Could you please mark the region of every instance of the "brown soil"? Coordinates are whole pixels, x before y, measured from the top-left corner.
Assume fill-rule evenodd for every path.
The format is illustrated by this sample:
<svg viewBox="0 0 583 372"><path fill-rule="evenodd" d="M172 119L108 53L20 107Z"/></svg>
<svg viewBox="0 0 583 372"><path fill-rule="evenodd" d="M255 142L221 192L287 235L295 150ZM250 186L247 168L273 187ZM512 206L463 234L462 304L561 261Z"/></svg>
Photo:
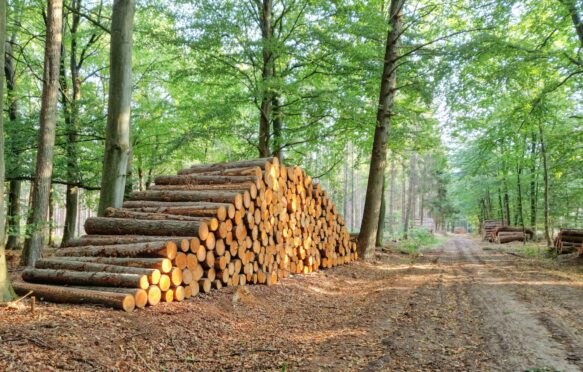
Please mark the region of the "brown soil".
<svg viewBox="0 0 583 372"><path fill-rule="evenodd" d="M544 369L548 370L577 371L583 369L583 275L490 249L484 250L474 240L455 236L436 250L417 258L398 254L379 254L375 263L356 263L310 275L288 278L275 287L257 286L236 289L228 288L182 303L165 304L129 314L99 307L40 304L35 311L0 309L0 370L170 370L394 370L439 370L443 371Z"/></svg>

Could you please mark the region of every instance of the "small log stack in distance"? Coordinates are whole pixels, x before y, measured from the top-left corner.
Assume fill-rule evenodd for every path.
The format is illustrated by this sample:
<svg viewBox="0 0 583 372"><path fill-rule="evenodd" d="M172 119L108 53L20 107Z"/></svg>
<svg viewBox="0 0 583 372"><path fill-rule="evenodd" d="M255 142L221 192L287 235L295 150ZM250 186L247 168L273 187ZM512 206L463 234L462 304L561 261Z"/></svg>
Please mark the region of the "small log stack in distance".
<svg viewBox="0 0 583 372"><path fill-rule="evenodd" d="M532 229L520 227L521 226L500 226L493 230L490 234L490 242L495 242L501 244L508 243L514 241L521 241L532 240L534 236L534 233Z"/></svg>
<svg viewBox="0 0 583 372"><path fill-rule="evenodd" d="M491 242L495 241L495 237L494 233L497 228L505 226L505 224L503 220L484 220L481 225L481 232L482 238L483 240L487 240Z"/></svg>
<svg viewBox="0 0 583 372"><path fill-rule="evenodd" d="M307 273L357 260L356 241L351 241L343 219L325 192L299 167L285 167L275 157L206 165L196 165L180 171L177 176L159 176L148 191L136 192L119 209L109 208L104 217L90 217L85 224L86 235L70 242L69 247L60 249L53 258L39 261L36 267L24 271L22 277L25 282L14 283L19 292L35 291L38 297L57 302L97 303L130 311L135 307L154 305L161 301L180 301L215 288L253 284L272 285L291 274Z"/></svg>
<svg viewBox="0 0 583 372"><path fill-rule="evenodd" d="M583 256L583 229L561 229L554 241L554 247L559 254L571 253L577 251L580 256Z"/></svg>

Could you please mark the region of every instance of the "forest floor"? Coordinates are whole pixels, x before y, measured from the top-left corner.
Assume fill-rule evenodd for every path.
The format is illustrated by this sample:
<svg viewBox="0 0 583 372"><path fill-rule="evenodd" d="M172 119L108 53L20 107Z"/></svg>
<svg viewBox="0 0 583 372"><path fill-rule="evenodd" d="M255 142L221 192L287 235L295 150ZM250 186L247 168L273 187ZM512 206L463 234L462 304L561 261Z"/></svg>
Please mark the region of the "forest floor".
<svg viewBox="0 0 583 372"><path fill-rule="evenodd" d="M455 236L433 250L412 256L395 253L379 253L375 261L367 263L358 262L317 273L285 279L276 286L254 286L236 289L227 288L181 303L164 304L130 314L99 307L39 304L33 315L28 309L18 310L0 309L0 370L118 370L122 371L229 370L426 370L430 371L507 370L575 371L583 369L583 263L528 258L515 254L519 244L503 249L462 236Z"/></svg>

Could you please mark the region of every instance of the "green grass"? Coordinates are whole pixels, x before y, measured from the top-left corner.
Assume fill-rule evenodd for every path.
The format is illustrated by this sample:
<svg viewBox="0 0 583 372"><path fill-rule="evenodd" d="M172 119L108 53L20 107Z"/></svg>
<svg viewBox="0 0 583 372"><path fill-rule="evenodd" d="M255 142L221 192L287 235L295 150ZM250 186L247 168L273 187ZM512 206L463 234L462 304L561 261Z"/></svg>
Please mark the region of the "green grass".
<svg viewBox="0 0 583 372"><path fill-rule="evenodd" d="M422 249L431 249L436 247L443 243L448 238L444 236L435 236L425 229L414 228L410 230L408 235L408 239L404 240L400 240L396 245L398 250L405 251L411 254L416 253Z"/></svg>

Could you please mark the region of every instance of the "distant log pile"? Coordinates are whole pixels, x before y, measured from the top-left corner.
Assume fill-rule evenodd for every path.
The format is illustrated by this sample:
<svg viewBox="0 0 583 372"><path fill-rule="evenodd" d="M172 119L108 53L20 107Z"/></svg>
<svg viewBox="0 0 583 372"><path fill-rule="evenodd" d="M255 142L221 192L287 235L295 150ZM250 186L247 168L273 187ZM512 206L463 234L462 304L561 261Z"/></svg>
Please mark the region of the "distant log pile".
<svg viewBox="0 0 583 372"><path fill-rule="evenodd" d="M26 269L22 275L23 282L14 283L18 293L34 291L38 297L55 302L88 303L101 304L129 311L164 301L180 301L215 288L253 284L273 285L290 274L308 273L357 260L356 242L351 240L343 219L325 192L299 167L285 167L275 157L207 165L196 165L180 171L177 176L158 176L150 190L133 193L120 209L108 209L105 217L88 218L84 227L88 235L72 240L67 248L60 249L53 258L40 260L34 268Z"/></svg>
<svg viewBox="0 0 583 372"><path fill-rule="evenodd" d="M583 229L561 229L554 241L554 247L559 254L570 253L577 251L579 255L583 255Z"/></svg>
<svg viewBox="0 0 583 372"><path fill-rule="evenodd" d="M534 236L534 232L532 229L515 226L502 226L495 229L491 234L491 242L495 242L499 244L502 244L514 241L521 241L532 240Z"/></svg>
<svg viewBox="0 0 583 372"><path fill-rule="evenodd" d="M496 239L494 233L497 228L505 226L505 224L503 220L484 220L481 225L481 231L482 239L485 240L492 242Z"/></svg>

